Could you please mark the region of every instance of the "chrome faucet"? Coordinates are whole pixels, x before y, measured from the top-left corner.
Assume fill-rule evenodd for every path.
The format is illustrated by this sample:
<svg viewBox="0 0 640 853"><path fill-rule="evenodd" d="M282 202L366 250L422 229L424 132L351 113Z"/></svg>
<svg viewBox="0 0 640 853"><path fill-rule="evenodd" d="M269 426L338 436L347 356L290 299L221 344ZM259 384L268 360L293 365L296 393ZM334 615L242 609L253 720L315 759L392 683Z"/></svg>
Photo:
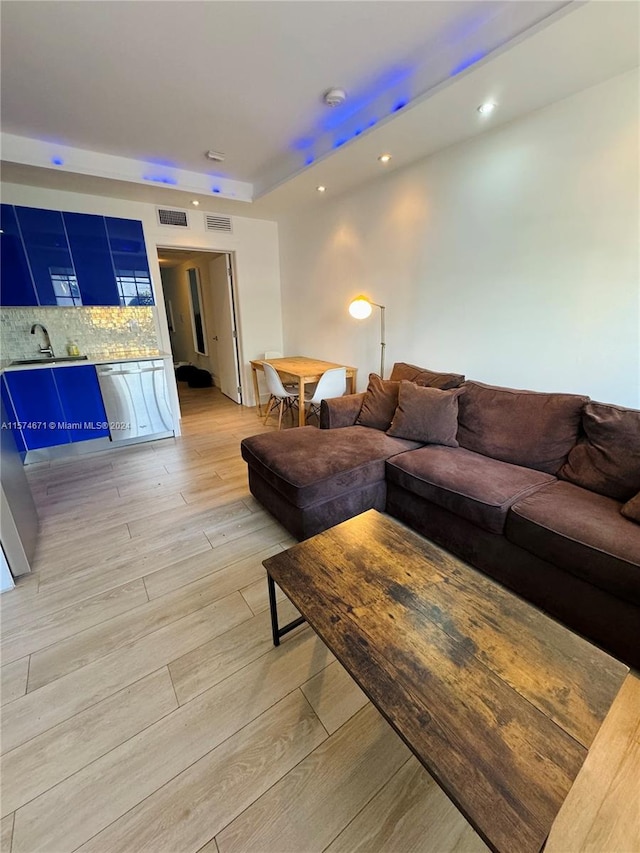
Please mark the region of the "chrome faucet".
<svg viewBox="0 0 640 853"><path fill-rule="evenodd" d="M48 331L41 323L36 323L32 325L30 332L33 336L35 333L37 328L40 328L44 337L44 346L40 346L39 353L46 354L53 359L54 353Z"/></svg>

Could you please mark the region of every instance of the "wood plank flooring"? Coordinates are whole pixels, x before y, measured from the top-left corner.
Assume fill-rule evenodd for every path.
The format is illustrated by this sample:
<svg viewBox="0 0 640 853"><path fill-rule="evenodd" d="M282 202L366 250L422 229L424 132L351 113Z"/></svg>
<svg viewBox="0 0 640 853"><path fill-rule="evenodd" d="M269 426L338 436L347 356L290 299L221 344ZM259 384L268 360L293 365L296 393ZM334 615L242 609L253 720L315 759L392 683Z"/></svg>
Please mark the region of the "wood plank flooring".
<svg viewBox="0 0 640 853"><path fill-rule="evenodd" d="M181 389L184 434L180 437L26 468L43 526L33 573L0 598L2 621L2 702L0 850L4 853L63 853L67 851L141 853L271 853L319 851L377 853L479 853L487 849L327 650L306 625L298 629L276 649L272 648L263 560L292 544L291 538L250 495L238 445L242 437L265 430L254 409L238 407L214 389ZM635 676L621 693L557 821L549 849L636 853L640 846L633 821L634 778L638 780L638 702L640 683ZM282 601L283 619L294 617L293 606Z"/></svg>

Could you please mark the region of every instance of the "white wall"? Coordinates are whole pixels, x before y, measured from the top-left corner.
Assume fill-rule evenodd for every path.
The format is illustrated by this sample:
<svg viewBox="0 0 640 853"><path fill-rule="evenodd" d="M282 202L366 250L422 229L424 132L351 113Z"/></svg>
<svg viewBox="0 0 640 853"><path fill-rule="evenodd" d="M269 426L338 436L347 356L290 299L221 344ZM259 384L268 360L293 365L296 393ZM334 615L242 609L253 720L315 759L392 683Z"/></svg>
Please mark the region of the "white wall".
<svg viewBox="0 0 640 853"><path fill-rule="evenodd" d="M242 381L246 405L253 405L253 389L249 361L261 357L266 349L282 349L282 325L277 223L270 221L233 216L233 234L207 232L204 226L204 214L200 211L189 211L191 229L179 229L158 225L155 206L151 204L21 185L4 183L1 187L3 203L142 220L150 264L150 268L159 310L154 311L161 350L170 351L169 333L164 312L162 288L158 260L154 249L158 246L234 253L238 320L241 344Z"/></svg>
<svg viewBox="0 0 640 853"><path fill-rule="evenodd" d="M379 370L379 311L362 323L347 316L348 301L360 292L387 306L387 375L393 362L401 359L434 369L466 373L469 378L516 387L586 393L596 399L636 407L640 405L639 184L638 163L638 75L626 74L392 174L342 198L318 197L312 208L279 221L286 352L306 354L360 367L359 386L364 388L368 371Z"/></svg>

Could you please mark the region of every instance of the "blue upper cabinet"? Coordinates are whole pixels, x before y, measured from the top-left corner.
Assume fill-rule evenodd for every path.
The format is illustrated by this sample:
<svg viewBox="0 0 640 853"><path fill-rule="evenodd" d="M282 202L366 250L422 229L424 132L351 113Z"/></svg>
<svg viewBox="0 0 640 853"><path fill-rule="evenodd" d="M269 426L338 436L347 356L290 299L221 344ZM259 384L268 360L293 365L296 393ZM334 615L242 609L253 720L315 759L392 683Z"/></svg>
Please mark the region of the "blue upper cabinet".
<svg viewBox="0 0 640 853"><path fill-rule="evenodd" d="M54 211L22 207L16 207L15 209L38 299L39 305L72 307L82 305L79 289L62 216L59 211Z"/></svg>
<svg viewBox="0 0 640 853"><path fill-rule="evenodd" d="M63 217L83 306L121 305L104 217L99 216L75 213L64 213Z"/></svg>
<svg viewBox="0 0 640 853"><path fill-rule="evenodd" d="M6 306L29 306L38 304L36 294L19 228L13 206L2 204L0 208L0 286L0 304Z"/></svg>
<svg viewBox="0 0 640 853"><path fill-rule="evenodd" d="M1 205L2 225L0 306L23 306L36 305L70 307L79 306L121 306L154 305L153 293L142 225L141 221L5 205Z"/></svg>
<svg viewBox="0 0 640 853"><path fill-rule="evenodd" d="M109 217L105 217L106 225L118 290L120 305L127 306L154 305L150 274L142 225L139 221Z"/></svg>

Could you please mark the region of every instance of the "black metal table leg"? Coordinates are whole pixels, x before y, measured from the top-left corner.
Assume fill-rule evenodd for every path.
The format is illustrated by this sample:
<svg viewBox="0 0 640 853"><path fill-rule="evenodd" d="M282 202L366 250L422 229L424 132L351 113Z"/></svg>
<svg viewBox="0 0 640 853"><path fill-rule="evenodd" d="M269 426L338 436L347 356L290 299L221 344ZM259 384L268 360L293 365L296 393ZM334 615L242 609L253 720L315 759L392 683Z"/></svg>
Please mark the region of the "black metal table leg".
<svg viewBox="0 0 640 853"><path fill-rule="evenodd" d="M274 646L279 646L281 637L306 621L302 616L295 619L281 628L279 628L275 587L275 583L271 576L267 572L267 578L270 610L273 642Z"/></svg>

